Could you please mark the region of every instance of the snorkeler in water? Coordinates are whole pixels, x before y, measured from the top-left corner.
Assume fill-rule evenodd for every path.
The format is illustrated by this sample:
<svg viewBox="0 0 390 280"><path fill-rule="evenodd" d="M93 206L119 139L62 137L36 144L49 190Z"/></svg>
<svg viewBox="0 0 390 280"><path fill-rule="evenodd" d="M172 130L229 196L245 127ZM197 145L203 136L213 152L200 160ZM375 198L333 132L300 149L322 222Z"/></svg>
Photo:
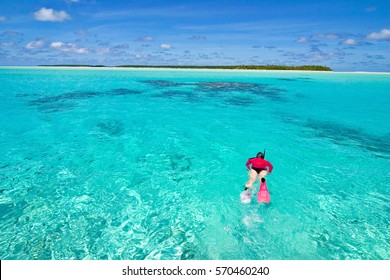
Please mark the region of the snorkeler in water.
<svg viewBox="0 0 390 280"><path fill-rule="evenodd" d="M266 176L272 172L273 168L272 164L268 161L264 159L265 157L265 150L264 153L262 152L257 153L256 157L253 158L249 158L247 162L246 161L246 165L248 172L249 178L248 180L245 184L245 190L251 189L252 191L253 187L253 184L256 180L257 178L260 182L264 181L265 183L265 176Z"/></svg>

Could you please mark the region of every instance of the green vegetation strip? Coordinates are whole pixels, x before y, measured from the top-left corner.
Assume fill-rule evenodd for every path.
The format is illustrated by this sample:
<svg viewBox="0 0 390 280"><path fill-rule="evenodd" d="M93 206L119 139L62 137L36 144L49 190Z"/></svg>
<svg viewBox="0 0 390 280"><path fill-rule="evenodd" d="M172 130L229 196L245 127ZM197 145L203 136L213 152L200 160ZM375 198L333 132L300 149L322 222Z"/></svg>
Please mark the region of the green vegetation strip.
<svg viewBox="0 0 390 280"><path fill-rule="evenodd" d="M278 65L246 65L224 66L184 66L152 65L120 65L114 67L125 68L167 68L172 69L176 68L181 69L219 69L242 70L289 70L310 71L334 71L330 67L317 65L288 66ZM62 67L107 67L102 65L41 65L39 66Z"/></svg>

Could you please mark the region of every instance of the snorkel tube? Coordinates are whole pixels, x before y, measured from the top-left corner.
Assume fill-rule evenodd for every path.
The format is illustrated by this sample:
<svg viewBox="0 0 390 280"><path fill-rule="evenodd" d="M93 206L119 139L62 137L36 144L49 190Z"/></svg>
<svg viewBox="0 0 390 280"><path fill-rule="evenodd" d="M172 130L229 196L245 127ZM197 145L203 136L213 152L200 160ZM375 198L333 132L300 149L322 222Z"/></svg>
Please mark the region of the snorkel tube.
<svg viewBox="0 0 390 280"><path fill-rule="evenodd" d="M260 158L259 157L263 159L265 158L265 154L266 152L264 148L264 152L259 152L256 154L256 158Z"/></svg>

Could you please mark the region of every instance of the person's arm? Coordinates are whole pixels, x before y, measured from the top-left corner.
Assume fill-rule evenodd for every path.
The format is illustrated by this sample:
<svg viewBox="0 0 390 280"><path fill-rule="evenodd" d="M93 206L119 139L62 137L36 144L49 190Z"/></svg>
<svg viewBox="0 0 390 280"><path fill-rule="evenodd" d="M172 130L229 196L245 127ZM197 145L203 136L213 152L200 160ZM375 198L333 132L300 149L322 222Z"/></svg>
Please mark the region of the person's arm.
<svg viewBox="0 0 390 280"><path fill-rule="evenodd" d="M246 163L247 170L249 171L251 168L252 159L251 158L249 159L248 160Z"/></svg>
<svg viewBox="0 0 390 280"><path fill-rule="evenodd" d="M266 168L269 174L271 173L273 169L273 165L269 162L267 160L267 163Z"/></svg>

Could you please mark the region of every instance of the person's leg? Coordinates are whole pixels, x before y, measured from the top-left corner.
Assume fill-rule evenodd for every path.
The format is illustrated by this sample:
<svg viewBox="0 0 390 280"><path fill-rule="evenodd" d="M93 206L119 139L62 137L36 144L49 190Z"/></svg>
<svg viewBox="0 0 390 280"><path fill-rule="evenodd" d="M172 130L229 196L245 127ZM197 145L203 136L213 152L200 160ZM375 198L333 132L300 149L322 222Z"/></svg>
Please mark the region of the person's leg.
<svg viewBox="0 0 390 280"><path fill-rule="evenodd" d="M259 173L258 178L261 183L261 179L268 175L268 171L267 170L263 170Z"/></svg>
<svg viewBox="0 0 390 280"><path fill-rule="evenodd" d="M249 179L248 180L245 184L246 187L249 188L253 188L253 183L254 183L256 179L258 174L257 173L255 170L251 169L248 172Z"/></svg>

